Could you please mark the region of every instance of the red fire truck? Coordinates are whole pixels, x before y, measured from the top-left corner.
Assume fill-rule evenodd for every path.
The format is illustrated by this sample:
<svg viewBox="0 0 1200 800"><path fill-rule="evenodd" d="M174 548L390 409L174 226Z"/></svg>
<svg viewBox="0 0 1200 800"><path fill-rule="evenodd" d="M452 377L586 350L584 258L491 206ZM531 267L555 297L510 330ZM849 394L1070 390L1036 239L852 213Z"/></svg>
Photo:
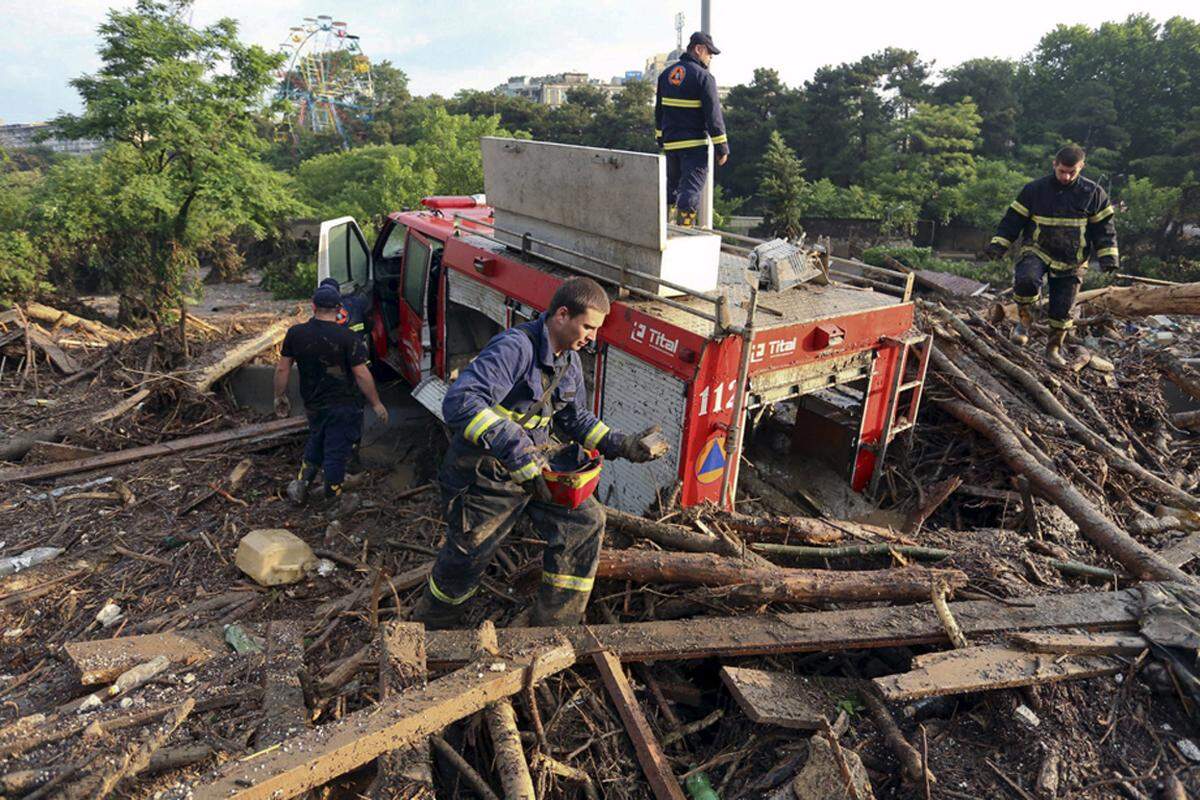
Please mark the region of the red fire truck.
<svg viewBox="0 0 1200 800"><path fill-rule="evenodd" d="M592 410L616 429L637 430L658 423L672 446L670 456L649 464L607 463L597 496L617 508L639 513L673 492L684 507L707 501L731 503L735 492L743 429L776 403L795 405L794 447L815 454L842 471L854 490L863 491L877 474L890 441L914 426L930 349L928 336L914 328L913 303L880 292L835 283L809 282L759 290L760 274L748 269L763 241L726 235L720 240L720 272L734 277L715 290L697 290L605 258L585 251L588 235L556 241L543 225L516 225L478 197L426 197L421 209L390 214L371 247L352 217L330 220L320 226L319 278L331 276L374 308L368 333L372 358L390 366L414 387L414 396L440 418L441 398L457 374L497 332L540 314L561 281L579 273L595 277L612 290L613 307L590 352L582 353ZM665 225L665 204L661 202L664 239L714 235L713 231L686 231ZM821 253L809 250L799 256L820 267ZM603 157L632 159L635 153ZM609 164L609 175L625 175Z"/></svg>

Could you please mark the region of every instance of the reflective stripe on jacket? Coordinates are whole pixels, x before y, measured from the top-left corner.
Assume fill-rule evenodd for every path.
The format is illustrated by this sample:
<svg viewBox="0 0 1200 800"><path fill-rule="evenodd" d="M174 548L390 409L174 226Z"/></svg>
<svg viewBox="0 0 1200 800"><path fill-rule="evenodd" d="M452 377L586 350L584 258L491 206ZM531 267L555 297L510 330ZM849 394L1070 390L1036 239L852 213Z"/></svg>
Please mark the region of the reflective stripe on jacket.
<svg viewBox="0 0 1200 800"><path fill-rule="evenodd" d="M1008 247L1023 239L1022 254L1034 254L1052 270L1072 271L1086 264L1093 252L1104 267L1116 268L1119 259L1113 209L1106 192L1094 181L1081 177L1068 186L1062 184L1051 174L1027 184L1007 210L990 242Z"/></svg>
<svg viewBox="0 0 1200 800"><path fill-rule="evenodd" d="M618 448L623 438L587 410L583 403L586 392L579 354L571 350L554 357L546 331L543 316L509 329L493 337L447 391L442 408L445 421L454 435L470 444L485 448L500 460L519 483L540 471L542 460L534 449L548 442L552 428L562 436L608 456ZM531 412L560 368L564 372L544 409Z"/></svg>
<svg viewBox="0 0 1200 800"><path fill-rule="evenodd" d="M703 65L686 52L679 61L668 66L658 77L655 111L655 134L664 150L675 150L706 146L710 139L718 156L730 152L715 78Z"/></svg>

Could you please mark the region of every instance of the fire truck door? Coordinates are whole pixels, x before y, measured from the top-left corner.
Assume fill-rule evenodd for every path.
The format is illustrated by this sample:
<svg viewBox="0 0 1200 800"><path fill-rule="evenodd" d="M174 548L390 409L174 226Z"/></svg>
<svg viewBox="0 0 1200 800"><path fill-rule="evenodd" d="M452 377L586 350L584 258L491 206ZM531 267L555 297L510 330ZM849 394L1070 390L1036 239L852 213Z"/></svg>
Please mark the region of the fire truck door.
<svg viewBox="0 0 1200 800"><path fill-rule="evenodd" d="M401 267L407 231L407 226L389 219L378 238L373 253L374 288L388 342L388 349L392 350L398 341Z"/></svg>
<svg viewBox="0 0 1200 800"><path fill-rule="evenodd" d="M431 371L432 346L428 298L431 266L440 259L441 243L409 230L401 270L401 295L399 305L399 328L398 335L401 357L401 373L406 380L415 385Z"/></svg>
<svg viewBox="0 0 1200 800"><path fill-rule="evenodd" d="M329 277L336 278L343 298L353 298L354 302L346 305L355 305L365 316L365 310L370 308L372 284L372 255L365 238L353 217L344 217L322 222L318 241L318 282Z"/></svg>

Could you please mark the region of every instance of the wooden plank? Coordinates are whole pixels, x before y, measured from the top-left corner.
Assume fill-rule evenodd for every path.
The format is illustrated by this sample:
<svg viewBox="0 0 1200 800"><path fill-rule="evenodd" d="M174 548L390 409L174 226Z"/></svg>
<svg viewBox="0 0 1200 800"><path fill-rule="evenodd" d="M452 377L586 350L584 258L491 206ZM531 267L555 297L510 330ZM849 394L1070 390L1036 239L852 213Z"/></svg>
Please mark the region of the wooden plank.
<svg viewBox="0 0 1200 800"><path fill-rule="evenodd" d="M624 661L648 661L872 648L948 642L947 635L931 604L741 617L713 617L683 620L552 628L510 628L498 630L501 649L528 648L565 635L581 655L608 649ZM1104 631L1137 629L1138 620L1133 590L1042 596L1026 605L1009 605L989 600L954 602L949 605L965 634L972 635L1006 631L1069 628ZM472 631L428 631L426 643L428 662L435 667L459 665L471 660L474 648Z"/></svg>
<svg viewBox="0 0 1200 800"><path fill-rule="evenodd" d="M279 800L295 796L365 764L384 753L415 742L449 724L481 710L489 703L522 691L526 669L533 669L535 681L573 665L575 657L570 645L562 644L544 650L526 651L518 658L486 657L425 687L412 689L370 709L362 710L283 742L279 748L254 758L228 762L202 785L178 785L165 796L195 800Z"/></svg>
<svg viewBox="0 0 1200 800"><path fill-rule="evenodd" d="M1093 655L1117 655L1136 656L1149 647L1148 641L1140 635L1132 634L1078 634L1036 633L1014 633L1009 637L1016 645L1033 652L1060 654Z"/></svg>
<svg viewBox="0 0 1200 800"><path fill-rule="evenodd" d="M41 480L116 466L142 460L176 454L201 448L261 437L266 438L302 429L307 426L307 420L304 416L254 424L215 433L187 437L157 444L118 451L88 458L54 464L0 470L0 483Z"/></svg>
<svg viewBox="0 0 1200 800"><path fill-rule="evenodd" d="M80 368L75 359L59 348L46 332L36 325L30 324L27 329L30 342L36 347L44 352L54 365L62 372L67 375L77 372Z"/></svg>
<svg viewBox="0 0 1200 800"><path fill-rule="evenodd" d="M37 462L41 463L71 461L100 455L100 451L88 448L53 442L35 441L25 457L28 462Z"/></svg>
<svg viewBox="0 0 1200 800"><path fill-rule="evenodd" d="M823 730L824 721L836 719L838 701L863 694L862 682L851 679L799 675L728 666L722 666L721 679L745 714L754 722L802 730Z"/></svg>
<svg viewBox="0 0 1200 800"><path fill-rule="evenodd" d="M1194 532L1161 552L1162 558L1169 563L1181 568L1200 554L1200 532Z"/></svg>
<svg viewBox="0 0 1200 800"><path fill-rule="evenodd" d="M656 798L660 800L686 800L685 795L639 705L618 658L609 651L593 653L593 658L610 697L617 709L627 732L633 744L639 762Z"/></svg>
<svg viewBox="0 0 1200 800"><path fill-rule="evenodd" d="M260 749L285 741L308 727L309 716L299 675L304 666L304 648L301 624L295 620L274 620L268 623L263 684L263 710L265 715L255 734L255 746Z"/></svg>
<svg viewBox="0 0 1200 800"><path fill-rule="evenodd" d="M389 692L424 686L427 680L424 625L417 623L388 621L381 625L382 650L381 655L381 686L387 686ZM409 800L434 797L431 754L428 740L424 739L381 756L377 761L378 776L370 794L374 799L402 798Z"/></svg>
<svg viewBox="0 0 1200 800"><path fill-rule="evenodd" d="M1115 674L1122 669L1122 661L1102 656L1056 656L1003 647L982 646L965 648L942 654L935 662L906 673L876 678L874 683L886 699L893 701L907 701L928 697L1017 687L1071 679L1078 679Z"/></svg>
<svg viewBox="0 0 1200 800"><path fill-rule="evenodd" d="M110 682L127 669L162 655L178 665L190 665L206 661L226 652L227 648L217 628L208 628L115 638L110 638L66 643L64 649L81 674L81 684L88 685Z"/></svg>

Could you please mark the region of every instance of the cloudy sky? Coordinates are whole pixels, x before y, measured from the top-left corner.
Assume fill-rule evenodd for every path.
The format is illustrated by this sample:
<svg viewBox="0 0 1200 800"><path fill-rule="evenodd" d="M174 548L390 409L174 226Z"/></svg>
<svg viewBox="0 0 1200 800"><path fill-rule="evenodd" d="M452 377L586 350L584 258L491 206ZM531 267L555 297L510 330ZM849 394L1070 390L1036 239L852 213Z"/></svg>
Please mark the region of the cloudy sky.
<svg viewBox="0 0 1200 800"><path fill-rule="evenodd" d="M238 20L243 38L273 49L302 17L328 14L346 21L374 62L387 58L407 72L415 94L452 94L460 88L490 89L510 76L578 70L606 79L643 66L647 56L674 46L674 14L684 12L688 31L699 27L700 0L458 0L446 3L405 0L359 0L353 3L319 0L196 0L191 21L200 26L227 15ZM1081 4L1007 0L995 8L964 2L852 3L713 0L713 36L722 53L712 65L720 83L731 85L749 80L755 67L776 67L787 84L801 84L821 65L853 60L887 46L910 47L941 69L979 56L1018 57L1030 51L1042 34L1057 23L1093 25L1143 12L1161 21L1175 15L1200 16L1195 0L1094 0ZM9 123L45 120L61 110L79 111L78 97L67 81L98 66L95 31L109 8L130 5L123 0L0 0L0 120Z"/></svg>

